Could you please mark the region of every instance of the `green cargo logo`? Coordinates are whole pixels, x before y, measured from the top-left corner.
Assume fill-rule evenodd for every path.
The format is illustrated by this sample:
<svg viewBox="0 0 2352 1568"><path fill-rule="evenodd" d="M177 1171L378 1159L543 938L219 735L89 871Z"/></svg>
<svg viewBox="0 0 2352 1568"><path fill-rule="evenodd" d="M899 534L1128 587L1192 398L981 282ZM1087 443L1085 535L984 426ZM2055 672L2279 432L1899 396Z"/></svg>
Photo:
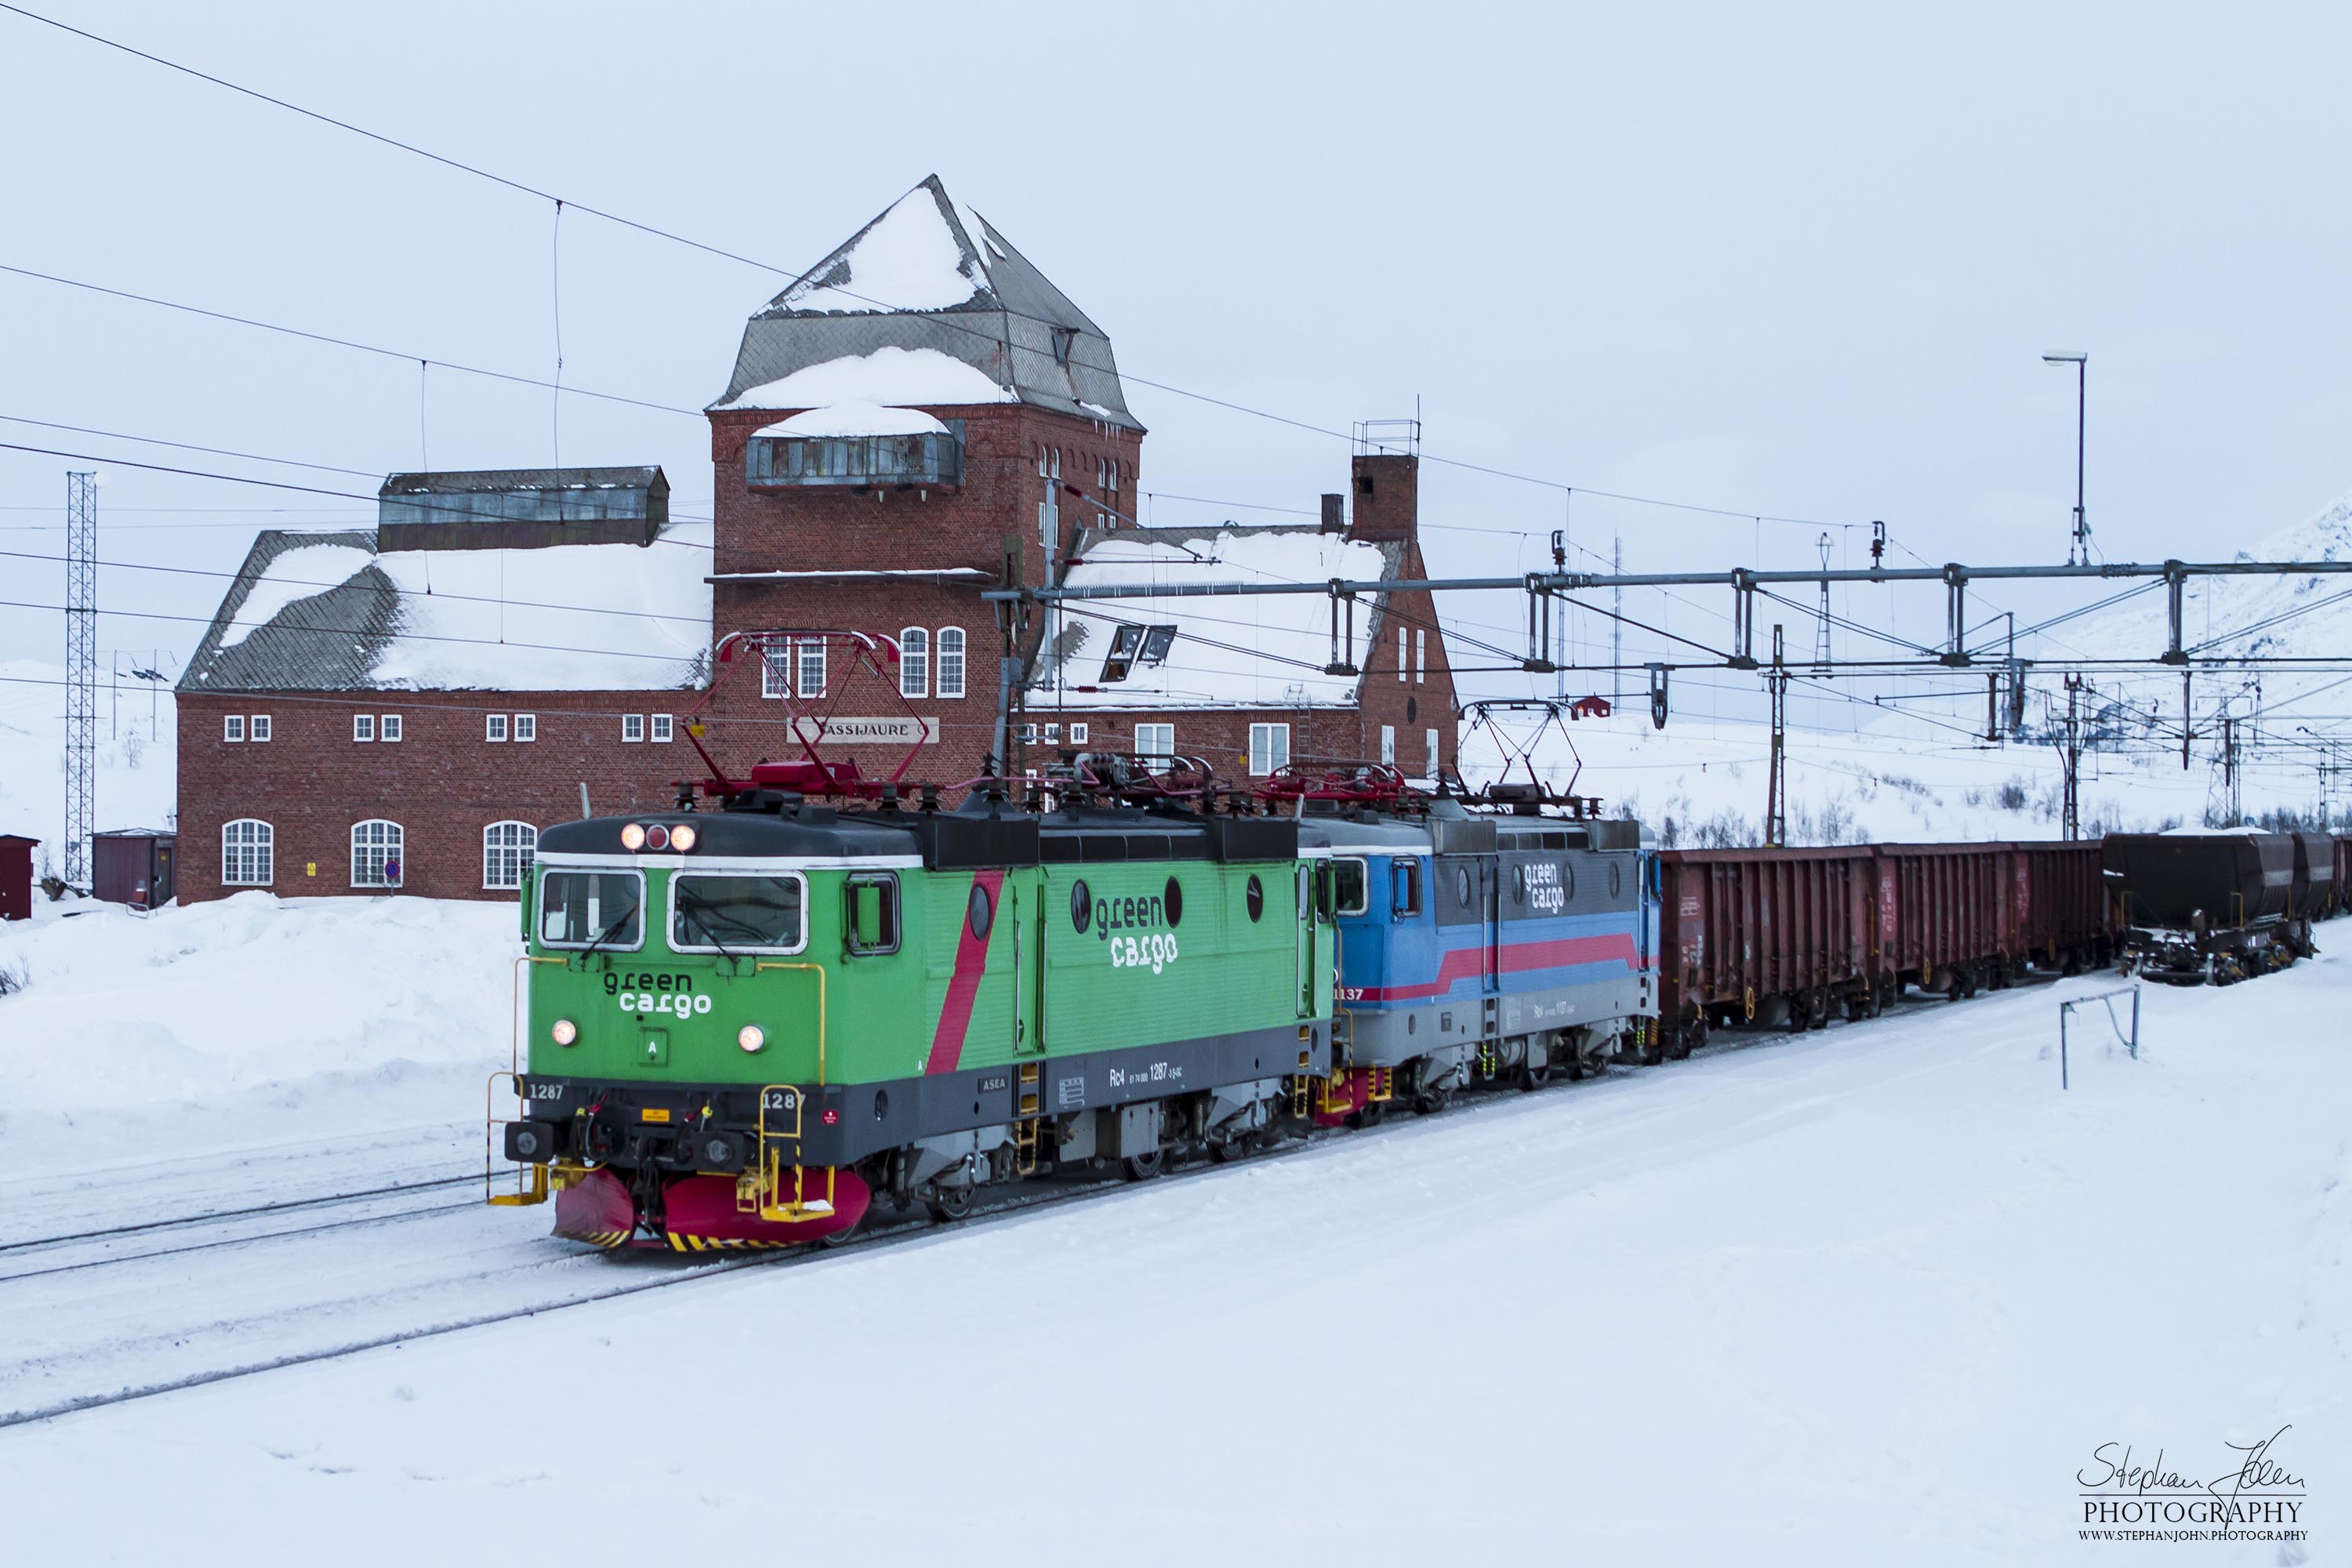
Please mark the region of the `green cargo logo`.
<svg viewBox="0 0 2352 1568"><path fill-rule="evenodd" d="M1148 967L1156 974L1166 965L1171 965L1179 957L1177 939L1172 933L1154 933L1145 938L1118 937L1109 940L1109 949L1113 967Z"/></svg>
<svg viewBox="0 0 2352 1568"><path fill-rule="evenodd" d="M1181 956L1173 930L1152 931L1142 936L1120 934L1139 928L1172 927L1181 916L1181 888L1172 877L1168 883L1168 896L1133 896L1094 900L1092 926L1099 941L1108 945L1113 967L1148 967L1156 974ZM1077 911L1085 913L1083 902Z"/></svg>

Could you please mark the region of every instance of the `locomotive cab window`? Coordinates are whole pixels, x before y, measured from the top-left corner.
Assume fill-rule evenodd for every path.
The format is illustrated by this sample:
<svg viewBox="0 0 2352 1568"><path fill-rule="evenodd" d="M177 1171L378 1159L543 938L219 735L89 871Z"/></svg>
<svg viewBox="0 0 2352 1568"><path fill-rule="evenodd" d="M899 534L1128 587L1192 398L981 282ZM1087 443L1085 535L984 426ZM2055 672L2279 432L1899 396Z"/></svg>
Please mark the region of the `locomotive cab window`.
<svg viewBox="0 0 2352 1568"><path fill-rule="evenodd" d="M899 891L898 877L888 873L862 873L849 877L845 883L845 945L848 953L872 955L896 952L900 945Z"/></svg>
<svg viewBox="0 0 2352 1568"><path fill-rule="evenodd" d="M733 955L744 952L796 953L805 946L804 879L796 871L770 875L688 873L673 873L670 882L669 946L676 952Z"/></svg>
<svg viewBox="0 0 2352 1568"><path fill-rule="evenodd" d="M1342 916L1361 915L1368 910L1368 879L1367 861L1360 858L1336 858L1331 861L1336 912Z"/></svg>
<svg viewBox="0 0 2352 1568"><path fill-rule="evenodd" d="M550 868L541 882L538 908L540 941L549 948L635 951L642 945L643 876L635 871L601 872Z"/></svg>
<svg viewBox="0 0 2352 1568"><path fill-rule="evenodd" d="M1421 911L1421 884L1420 863L1416 858L1399 857L1391 862L1391 909L1394 916L1416 916Z"/></svg>

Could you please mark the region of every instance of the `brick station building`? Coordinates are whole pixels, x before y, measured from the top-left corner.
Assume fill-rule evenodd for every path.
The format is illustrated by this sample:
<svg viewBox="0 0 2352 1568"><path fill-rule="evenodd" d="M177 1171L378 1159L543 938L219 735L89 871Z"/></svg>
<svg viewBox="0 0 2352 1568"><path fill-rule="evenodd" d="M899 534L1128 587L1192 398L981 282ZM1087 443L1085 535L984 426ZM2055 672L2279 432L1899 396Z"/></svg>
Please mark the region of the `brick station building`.
<svg viewBox="0 0 2352 1568"><path fill-rule="evenodd" d="M438 898L510 895L542 824L580 816L667 806L679 779L703 775L684 723L701 711L707 746L728 771L802 755L787 712L830 714L823 752L887 775L908 744L864 739L877 731L923 735L908 780L952 784L990 771L1029 772L1065 749L1200 757L1235 780L1291 762L1385 759L1417 775L1454 761L1455 700L1444 640L1426 594L1370 594L1347 607L1353 666L1335 672L1328 595L1095 598L1009 614L981 596L995 587L1421 578L1414 432L1370 433L1357 444L1347 497L1326 496L1320 521L1274 527L1137 528L1143 427L1127 409L1108 337L1003 238L928 178L749 321L727 388L709 410L716 503L711 523L672 521L657 468L390 476L374 530L260 533L178 685L182 900L263 887L288 895L403 890ZM877 651L860 658L844 637L785 644L770 659L714 662L711 650L732 633L818 630L867 634Z"/></svg>

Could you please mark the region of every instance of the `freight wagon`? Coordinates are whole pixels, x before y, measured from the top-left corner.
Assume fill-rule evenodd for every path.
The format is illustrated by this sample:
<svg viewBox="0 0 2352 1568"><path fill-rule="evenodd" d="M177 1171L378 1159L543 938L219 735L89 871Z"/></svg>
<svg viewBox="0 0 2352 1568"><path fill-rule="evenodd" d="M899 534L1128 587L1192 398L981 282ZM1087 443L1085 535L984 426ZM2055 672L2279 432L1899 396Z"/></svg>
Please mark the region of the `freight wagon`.
<svg viewBox="0 0 2352 1568"><path fill-rule="evenodd" d="M2109 835L2104 843L2104 863L2128 972L2172 983L2228 983L2284 966L2313 951L2310 921L2330 897L2334 847L2322 835L2231 832ZM2314 860L2324 857L2332 871L2320 892Z"/></svg>

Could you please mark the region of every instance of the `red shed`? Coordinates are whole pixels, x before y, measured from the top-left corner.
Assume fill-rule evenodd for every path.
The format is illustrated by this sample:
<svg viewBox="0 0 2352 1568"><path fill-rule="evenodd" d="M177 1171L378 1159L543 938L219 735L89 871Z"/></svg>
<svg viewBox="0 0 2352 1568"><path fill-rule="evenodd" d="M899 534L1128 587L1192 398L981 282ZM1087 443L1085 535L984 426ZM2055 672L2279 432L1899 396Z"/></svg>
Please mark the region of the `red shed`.
<svg viewBox="0 0 2352 1568"><path fill-rule="evenodd" d="M32 851L40 840L16 835L0 834L0 920L26 920L30 918L33 873Z"/></svg>
<svg viewBox="0 0 2352 1568"><path fill-rule="evenodd" d="M138 909L153 909L173 898L176 837L172 832L156 829L120 829L94 834L94 895L102 900L124 903Z"/></svg>

